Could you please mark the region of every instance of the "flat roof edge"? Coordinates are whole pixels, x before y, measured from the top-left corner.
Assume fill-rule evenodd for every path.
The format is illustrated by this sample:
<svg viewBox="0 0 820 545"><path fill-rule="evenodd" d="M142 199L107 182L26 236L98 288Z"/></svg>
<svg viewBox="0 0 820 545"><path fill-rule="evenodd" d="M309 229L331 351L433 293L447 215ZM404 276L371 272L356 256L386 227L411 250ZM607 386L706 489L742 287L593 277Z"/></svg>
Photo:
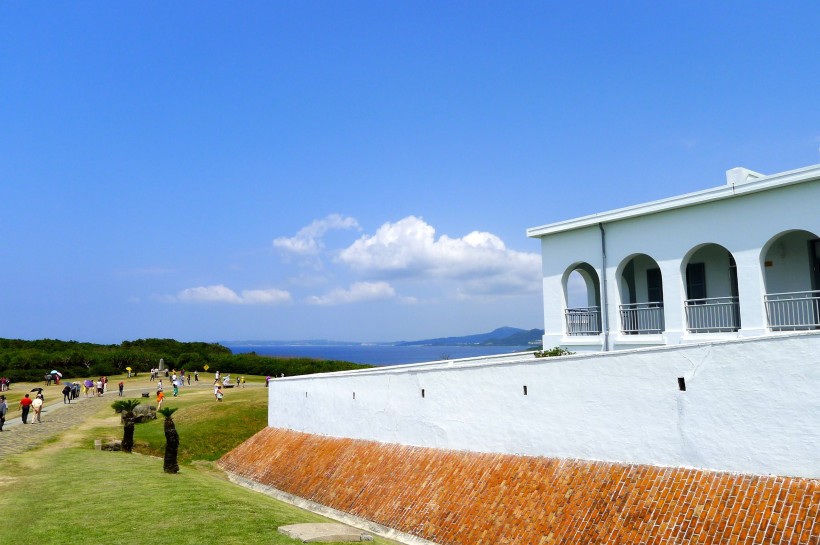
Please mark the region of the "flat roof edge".
<svg viewBox="0 0 820 545"><path fill-rule="evenodd" d="M527 237L538 238L552 234L587 227L601 223L607 223L714 201L737 196L820 179L820 164L765 176L737 185L726 185L704 190L599 213L527 229Z"/></svg>

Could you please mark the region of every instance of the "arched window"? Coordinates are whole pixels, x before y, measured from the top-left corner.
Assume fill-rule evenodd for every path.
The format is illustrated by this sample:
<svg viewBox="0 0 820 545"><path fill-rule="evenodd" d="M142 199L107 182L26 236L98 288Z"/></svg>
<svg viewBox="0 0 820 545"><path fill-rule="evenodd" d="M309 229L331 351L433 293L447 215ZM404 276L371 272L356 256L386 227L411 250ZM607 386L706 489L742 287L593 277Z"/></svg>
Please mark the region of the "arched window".
<svg viewBox="0 0 820 545"><path fill-rule="evenodd" d="M618 289L620 294L619 312L621 325L621 332L628 335L641 334L658 334L663 332L665 328L662 277L660 269L656 261L652 258L644 254L637 254L626 259L620 268Z"/></svg>
<svg viewBox="0 0 820 545"><path fill-rule="evenodd" d="M684 301L688 331L694 333L733 332L741 328L737 271L734 258L725 247L710 242L695 248L683 262L682 277L685 281L686 300Z"/></svg>
<svg viewBox="0 0 820 545"><path fill-rule="evenodd" d="M564 276L563 282L566 302L565 315L566 334L571 336L586 335L599 335L601 331L600 286L599 278L595 269L587 263L579 263L569 268Z"/></svg>
<svg viewBox="0 0 820 545"><path fill-rule="evenodd" d="M766 288L765 300L768 326L773 331L807 330L820 328L820 238L814 233L802 230L794 230L781 233L772 238L763 248L761 253L764 281Z"/></svg>

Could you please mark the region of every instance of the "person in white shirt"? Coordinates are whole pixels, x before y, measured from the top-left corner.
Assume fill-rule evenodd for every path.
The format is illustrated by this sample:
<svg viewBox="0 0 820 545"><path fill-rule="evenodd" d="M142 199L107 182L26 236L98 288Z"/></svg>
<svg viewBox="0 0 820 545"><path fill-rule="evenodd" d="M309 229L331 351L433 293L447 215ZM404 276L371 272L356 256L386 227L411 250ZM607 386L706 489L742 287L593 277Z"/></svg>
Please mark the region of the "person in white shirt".
<svg viewBox="0 0 820 545"><path fill-rule="evenodd" d="M32 402L32 408L34 413L33 422L42 423L41 417L41 413L43 405L44 399L41 393L39 393Z"/></svg>

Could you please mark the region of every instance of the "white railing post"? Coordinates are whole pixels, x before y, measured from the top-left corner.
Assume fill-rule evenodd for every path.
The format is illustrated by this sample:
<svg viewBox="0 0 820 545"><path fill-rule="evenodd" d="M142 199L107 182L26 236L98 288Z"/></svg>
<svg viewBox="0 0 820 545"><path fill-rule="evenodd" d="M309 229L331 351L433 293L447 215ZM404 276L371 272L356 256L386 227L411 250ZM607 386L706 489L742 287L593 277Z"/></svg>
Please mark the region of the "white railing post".
<svg viewBox="0 0 820 545"><path fill-rule="evenodd" d="M768 327L772 331L787 331L816 329L820 328L820 290L769 294L764 296Z"/></svg>
<svg viewBox="0 0 820 545"><path fill-rule="evenodd" d="M643 303L622 304L619 308L621 320L621 331L625 334L658 334L663 332L665 328L664 319L664 308L662 302L649 302Z"/></svg>
<svg viewBox="0 0 820 545"><path fill-rule="evenodd" d="M599 335L601 332L601 316L600 307L596 307L571 308L565 309L566 329L567 335L571 336L592 335Z"/></svg>
<svg viewBox="0 0 820 545"><path fill-rule="evenodd" d="M688 331L694 333L728 332L737 331L740 327L739 297L714 297L716 298L690 299L684 301L686 313Z"/></svg>

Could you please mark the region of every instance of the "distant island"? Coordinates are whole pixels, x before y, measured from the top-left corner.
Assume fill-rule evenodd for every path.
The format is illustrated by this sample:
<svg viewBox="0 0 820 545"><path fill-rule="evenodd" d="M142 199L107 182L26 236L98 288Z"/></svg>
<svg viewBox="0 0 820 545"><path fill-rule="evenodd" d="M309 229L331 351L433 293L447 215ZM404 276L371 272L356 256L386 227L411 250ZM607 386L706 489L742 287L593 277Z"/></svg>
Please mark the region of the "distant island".
<svg viewBox="0 0 820 545"><path fill-rule="evenodd" d="M458 337L447 337L396 343L397 346L481 346L517 346L540 345L545 330L537 329L526 330L510 327L500 327L488 333L477 334Z"/></svg>
<svg viewBox="0 0 820 545"><path fill-rule="evenodd" d="M457 337L448 337L409 341L366 343L350 341L336 341L319 339L309 340L274 341L221 341L220 344L237 347L244 346L360 346L364 344L387 346L527 346L540 347L544 330L540 329L527 330L513 327L500 327L490 332Z"/></svg>

